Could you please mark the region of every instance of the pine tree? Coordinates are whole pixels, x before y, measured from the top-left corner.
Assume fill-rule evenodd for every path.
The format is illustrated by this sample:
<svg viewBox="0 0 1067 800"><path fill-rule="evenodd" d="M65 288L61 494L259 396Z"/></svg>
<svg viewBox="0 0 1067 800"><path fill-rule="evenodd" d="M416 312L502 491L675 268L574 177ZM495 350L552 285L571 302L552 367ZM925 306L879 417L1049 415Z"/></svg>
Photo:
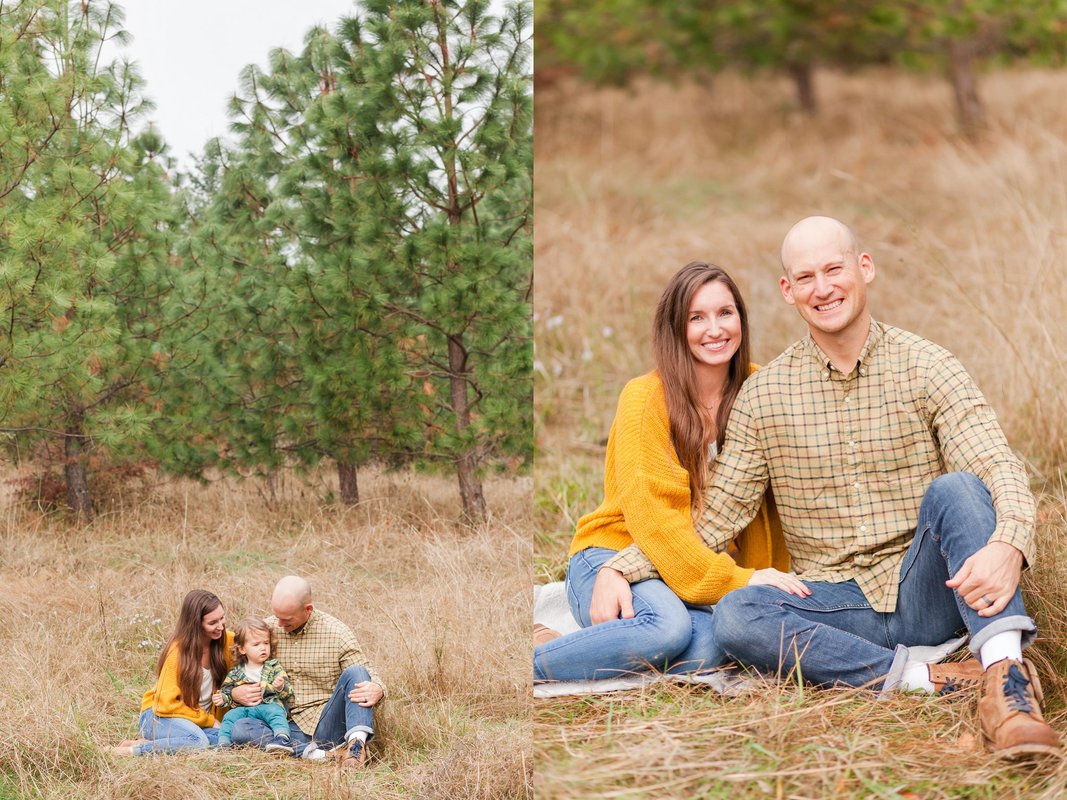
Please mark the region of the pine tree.
<svg viewBox="0 0 1067 800"><path fill-rule="evenodd" d="M292 262L293 294L300 311L294 323L300 332L298 351L308 406L293 426L301 432L301 454L306 463L328 456L336 464L341 498L347 505L358 502L357 468L372 458L396 463L415 449L419 434L412 422L417 397L411 365L402 347L412 337L410 321L386 313L358 290L371 282L375 265L365 258L364 234L378 189L365 163L366 133L374 128L367 110L367 95L378 91L363 76L364 54L360 48L351 49L324 28L313 28L305 38L305 48L298 58L279 50L272 56L271 71L251 86L243 115L260 131L260 147L269 147L281 163L275 188L278 203L288 211L286 227L297 244Z"/></svg>
<svg viewBox="0 0 1067 800"><path fill-rule="evenodd" d="M94 511L86 463L93 449L116 456L136 454L153 413L151 383L166 361L158 346L162 306L167 304L173 281L169 263L172 205L166 177L156 157L163 144L151 131L135 139L130 127L147 105L139 98L140 80L127 62L102 63L101 49L105 40L122 40L122 11L112 4L83 3L69 7L59 0L36 0L0 12L0 285L0 420L24 445L43 440L62 441L68 504L76 514L87 517Z"/></svg>
<svg viewBox="0 0 1067 800"><path fill-rule="evenodd" d="M252 64L242 72L242 87L231 103L237 144L228 149L215 142L200 167L201 204L191 210L192 226L185 256L200 276L208 302L197 314L200 323L190 341L198 356L169 393L173 410L168 424L197 432L182 442L169 435L165 464L188 474L201 474L206 466L268 475L284 465L311 466L328 457L336 464L341 501L358 503L358 467L373 458L393 463L417 452L418 432L412 420L417 399L404 343L412 340L409 321L379 312L352 288L369 282L359 239L368 190L356 141L363 116L359 113L360 67L325 29L312 29L302 55L273 50L266 70Z"/></svg>
<svg viewBox="0 0 1067 800"><path fill-rule="evenodd" d="M359 295L380 304L384 311L413 321L423 332L412 345L430 383L427 407L437 419L426 453L451 460L457 471L464 514L472 522L486 518L480 474L491 457L507 452L522 458L530 453L531 351L530 295L532 284L531 212L532 110L529 37L532 11L528 3L509 3L502 18L493 18L483 0L371 0L362 25L352 22L344 30L350 50L364 49L366 80L375 90L371 115L376 123L373 160L386 188L395 187L396 194L384 194L370 229L386 236L365 235L364 242L387 241L387 248L370 251L375 282L356 289Z"/></svg>

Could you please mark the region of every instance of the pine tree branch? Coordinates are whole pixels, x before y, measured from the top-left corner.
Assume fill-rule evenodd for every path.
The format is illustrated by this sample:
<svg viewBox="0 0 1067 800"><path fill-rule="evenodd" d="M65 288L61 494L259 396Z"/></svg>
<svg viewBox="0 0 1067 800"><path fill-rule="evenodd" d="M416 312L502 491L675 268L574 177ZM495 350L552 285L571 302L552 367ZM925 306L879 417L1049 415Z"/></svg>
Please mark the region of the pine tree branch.
<svg viewBox="0 0 1067 800"><path fill-rule="evenodd" d="M0 427L0 433L8 433L12 434L25 433L45 433L64 438L69 438L89 441L93 437L88 434L79 434L67 432L39 426L22 426L20 427Z"/></svg>

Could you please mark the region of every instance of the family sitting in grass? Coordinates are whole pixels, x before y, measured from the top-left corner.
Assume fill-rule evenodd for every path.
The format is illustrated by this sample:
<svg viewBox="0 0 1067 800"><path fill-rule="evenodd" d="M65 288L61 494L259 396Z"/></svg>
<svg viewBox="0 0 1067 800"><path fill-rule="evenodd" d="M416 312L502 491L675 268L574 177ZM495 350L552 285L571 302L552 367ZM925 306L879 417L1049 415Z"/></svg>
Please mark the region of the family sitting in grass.
<svg viewBox="0 0 1067 800"><path fill-rule="evenodd" d="M136 740L126 740L113 750L119 754L144 755L248 744L299 758L334 760L346 768L361 767L367 759L366 745L374 735L373 708L384 696L384 682L375 674L348 625L314 607L310 586L304 578L289 575L279 581L270 600L274 615L265 619L245 618L233 633L225 629L225 611L217 595L202 589L191 590L184 599L175 631L163 649L156 665L156 683L143 696Z"/></svg>
<svg viewBox="0 0 1067 800"><path fill-rule="evenodd" d="M1008 445L992 410L960 362L937 344L872 319L866 296L876 268L847 225L829 217L809 217L796 224L782 241L780 291L807 324L808 335L750 377L748 315L737 287L721 269L697 262L677 273L660 300L652 333L656 370L632 381L623 389L607 446L604 502L578 522L567 571L568 599L582 630L562 636L535 625L534 676L536 681L585 680L651 667L673 671L705 669L732 661L768 674L795 675L815 684L943 693L977 689L979 718L986 749L1004 757L1060 754L1060 738L1042 718L1042 693L1034 665L1021 655L1037 628L1025 610L1018 583L1025 564L1033 564L1036 508L1025 469ZM959 663L927 664L916 649L943 643L965 629L973 657Z"/></svg>

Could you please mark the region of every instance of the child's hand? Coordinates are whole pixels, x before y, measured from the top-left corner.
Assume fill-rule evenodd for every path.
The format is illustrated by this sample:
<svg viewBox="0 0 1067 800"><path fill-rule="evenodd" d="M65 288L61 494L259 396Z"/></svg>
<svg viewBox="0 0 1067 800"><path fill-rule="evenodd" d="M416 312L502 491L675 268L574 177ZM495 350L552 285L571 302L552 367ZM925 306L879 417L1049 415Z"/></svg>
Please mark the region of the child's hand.
<svg viewBox="0 0 1067 800"><path fill-rule="evenodd" d="M286 675L282 673L275 679L272 685L276 691L280 691L284 688Z"/></svg>
<svg viewBox="0 0 1067 800"><path fill-rule="evenodd" d="M216 691L211 698L213 705L218 706L222 706L224 703L224 699L221 691Z"/></svg>

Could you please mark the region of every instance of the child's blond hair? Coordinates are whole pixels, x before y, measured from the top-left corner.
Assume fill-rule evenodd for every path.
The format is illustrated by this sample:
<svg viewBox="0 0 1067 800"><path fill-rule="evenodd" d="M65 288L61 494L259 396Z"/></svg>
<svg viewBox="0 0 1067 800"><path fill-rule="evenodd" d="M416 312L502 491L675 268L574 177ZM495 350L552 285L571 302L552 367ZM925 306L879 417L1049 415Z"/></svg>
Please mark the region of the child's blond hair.
<svg viewBox="0 0 1067 800"><path fill-rule="evenodd" d="M234 630L234 636L233 655L236 661L243 664L247 661L246 656L240 652L239 648L245 645L250 634L254 631L267 633L270 649L270 654L268 658L273 657L276 646L275 631L261 619L253 617L246 617L237 624Z"/></svg>

